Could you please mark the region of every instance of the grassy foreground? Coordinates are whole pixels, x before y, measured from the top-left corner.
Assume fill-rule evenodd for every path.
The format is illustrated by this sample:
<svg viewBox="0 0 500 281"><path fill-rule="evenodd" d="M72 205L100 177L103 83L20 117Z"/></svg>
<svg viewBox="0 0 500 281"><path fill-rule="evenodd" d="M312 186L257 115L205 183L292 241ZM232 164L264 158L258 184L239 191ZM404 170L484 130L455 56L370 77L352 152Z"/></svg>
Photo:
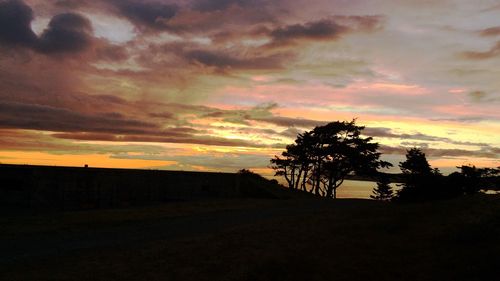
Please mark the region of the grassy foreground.
<svg viewBox="0 0 500 281"><path fill-rule="evenodd" d="M110 210L2 218L1 247L0 280L496 280L500 273L500 197L491 195L430 203L401 205L387 204L365 200L339 200L335 201L315 200L241 200L185 203L123 210ZM39 252L30 248L32 255L22 256L14 249L17 242L36 241L44 236L44 243L56 245L57 251L48 252L41 248ZM87 242L81 245L70 241L71 236ZM107 235L114 237L112 244L105 239L96 241Z"/></svg>

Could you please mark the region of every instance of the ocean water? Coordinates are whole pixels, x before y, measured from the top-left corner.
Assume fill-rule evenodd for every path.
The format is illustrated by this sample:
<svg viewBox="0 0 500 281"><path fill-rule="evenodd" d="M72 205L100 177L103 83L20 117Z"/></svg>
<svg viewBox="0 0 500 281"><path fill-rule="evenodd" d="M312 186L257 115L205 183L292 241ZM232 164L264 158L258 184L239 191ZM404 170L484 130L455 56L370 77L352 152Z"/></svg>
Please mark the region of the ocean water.
<svg viewBox="0 0 500 281"><path fill-rule="evenodd" d="M373 190L376 186L376 182L362 181L346 180L337 190L337 198L343 198L366 199L371 199L370 196L372 194ZM481 191L486 194L500 195L500 191L494 190ZM401 188L394 184L390 184L393 188L394 193Z"/></svg>
<svg viewBox="0 0 500 281"><path fill-rule="evenodd" d="M377 185L376 182L365 181L345 180L343 184L337 189L337 198L345 198L366 199L370 199L370 195L372 194L373 190ZM395 184L390 184L393 188L394 193L401 188Z"/></svg>
<svg viewBox="0 0 500 281"><path fill-rule="evenodd" d="M365 181L345 180L343 184L337 189L337 198L349 198L366 199L370 199L370 195L372 194L372 190L376 187L376 183L374 182Z"/></svg>
<svg viewBox="0 0 500 281"><path fill-rule="evenodd" d="M343 184L337 189L337 198L364 199L371 199L370 197L373 193L373 189L377 186L376 182L368 181L345 180ZM396 185L398 184L391 183L390 185L392 186L394 194L401 188ZM285 186L286 186L286 183L281 183Z"/></svg>

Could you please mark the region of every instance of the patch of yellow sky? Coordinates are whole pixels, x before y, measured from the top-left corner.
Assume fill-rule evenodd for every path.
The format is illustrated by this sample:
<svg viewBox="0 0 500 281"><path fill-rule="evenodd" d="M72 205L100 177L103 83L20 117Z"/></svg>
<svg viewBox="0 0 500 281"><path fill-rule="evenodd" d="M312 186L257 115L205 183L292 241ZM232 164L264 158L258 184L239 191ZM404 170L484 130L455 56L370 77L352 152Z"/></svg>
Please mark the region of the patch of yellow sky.
<svg viewBox="0 0 500 281"><path fill-rule="evenodd" d="M91 167L108 168L129 168L134 169L158 166L167 166L176 164L176 161L145 160L137 159L124 159L112 158L110 154L86 154L82 155L60 154L52 154L44 152L7 151L0 151L0 162L12 164L47 165L52 166L70 166L83 167L85 164Z"/></svg>
<svg viewBox="0 0 500 281"><path fill-rule="evenodd" d="M370 127L378 127L391 128L393 133L400 134L422 133L426 135L452 139L454 141L481 143L487 143L495 146L499 144L496 132L500 132L500 125L492 122L470 123L446 122L447 121L433 122L416 118L402 117L398 118L374 115L364 115L358 119L358 124ZM56 154L44 152L12 151L0 151L0 162L15 164L48 165L61 166L82 166L86 164L92 167L113 168L137 168L164 167L176 165L176 161L113 158L113 154ZM221 157L227 154L257 154L267 158L280 153L281 149L268 147L261 148L218 146L186 144L160 144L154 143L148 145L159 145L176 150L173 154L167 156L211 155L213 157ZM279 108L272 111L279 116L298 118L296 116L303 116L309 119L322 120L348 120L352 117L352 113L344 112L342 113L315 109ZM248 132L244 133L237 130L248 126L243 124L237 125L220 121L211 124L216 127L225 128L233 127L235 129L213 129L213 135L230 139L238 139L266 144L276 143L276 139L270 139L261 134ZM470 164L478 166L492 167L500 164L498 160L482 158L460 157L436 159L430 161L434 167L451 167ZM431 142L431 148L478 150L480 147L451 144L444 142ZM392 138L375 138L376 141L386 145L397 146L404 140ZM268 167L256 167L251 170L265 174L270 174ZM263 129L268 128L280 131L275 125L259 123L259 128ZM283 138L279 140L285 143L293 142L293 139ZM99 147L100 142L85 142ZM202 166L193 168L199 170L208 170ZM210 120L201 120L197 123L202 124ZM108 146L114 142L106 142Z"/></svg>
<svg viewBox="0 0 500 281"><path fill-rule="evenodd" d="M500 124L495 122L468 123L464 122L440 121L432 121L411 117L361 114L356 116L358 125L363 125L369 127L378 127L389 128L395 133L404 133L411 134L416 132L437 137L449 138L455 141L470 142L479 142L499 145L498 132L500 132ZM349 120L353 118L353 113L347 112L337 112L325 109L289 108L279 108L274 111L281 116L290 117L304 116L309 119L320 120Z"/></svg>
<svg viewBox="0 0 500 281"><path fill-rule="evenodd" d="M82 167L87 164L91 167L108 168L119 168L140 169L172 166L172 168L180 164L176 161L163 160L129 159L125 157L113 157L119 154L107 153L94 154L52 153L40 151L35 152L29 151L0 151L0 163L28 165L70 166ZM209 155L214 158L227 156L228 154L243 155L261 155L270 159L273 155L278 154L281 150L273 148L268 149L264 148L244 147L214 146L207 145L187 144L143 143L138 144L160 146L165 148L163 155L166 159L178 157ZM115 144L122 147L125 143L114 142L92 141L75 141L76 143L99 146L102 145L111 146ZM253 167L251 171L270 173L268 167ZM202 166L191 166L191 168L200 171L213 171L206 167ZM127 153L126 156L140 156L142 153Z"/></svg>
<svg viewBox="0 0 500 281"><path fill-rule="evenodd" d="M500 166L500 162L499 160L483 158L442 158L440 159L433 159L428 161L432 167L446 167L450 168L457 167L464 165L473 165L477 167L496 167Z"/></svg>

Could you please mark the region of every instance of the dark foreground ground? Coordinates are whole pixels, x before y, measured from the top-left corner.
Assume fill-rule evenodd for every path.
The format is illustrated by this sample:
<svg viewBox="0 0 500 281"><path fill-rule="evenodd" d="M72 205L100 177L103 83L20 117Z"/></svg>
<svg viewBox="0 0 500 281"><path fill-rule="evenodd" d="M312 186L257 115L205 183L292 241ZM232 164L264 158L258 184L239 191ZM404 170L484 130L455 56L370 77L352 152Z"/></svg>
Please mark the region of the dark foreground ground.
<svg viewBox="0 0 500 281"><path fill-rule="evenodd" d="M363 200L344 200L330 201L310 199L302 200L226 200L180 203L131 209L71 212L54 214L0 217L0 280L416 280L498 280L500 273L500 197L491 195L432 203L407 205L387 204Z"/></svg>

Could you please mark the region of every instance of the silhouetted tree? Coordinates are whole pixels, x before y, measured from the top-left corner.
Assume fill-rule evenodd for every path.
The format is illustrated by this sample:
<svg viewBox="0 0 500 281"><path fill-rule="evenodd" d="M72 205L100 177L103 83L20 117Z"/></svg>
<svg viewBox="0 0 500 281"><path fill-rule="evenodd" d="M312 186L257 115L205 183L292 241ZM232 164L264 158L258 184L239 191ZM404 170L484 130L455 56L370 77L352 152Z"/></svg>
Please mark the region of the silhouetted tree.
<svg viewBox="0 0 500 281"><path fill-rule="evenodd" d="M254 172L248 169L243 168L243 169L238 170L238 172L236 173L241 174L253 174L251 175L255 174Z"/></svg>
<svg viewBox="0 0 500 281"><path fill-rule="evenodd" d="M310 182L312 165L318 161L314 155L313 151L315 144L311 135L311 132L306 132L302 134L299 134L294 144L288 145L285 150L281 155L282 157L275 156L275 158L271 160L271 167L276 170L276 176L283 176L287 182L290 189L300 189L307 192L307 184Z"/></svg>
<svg viewBox="0 0 500 281"><path fill-rule="evenodd" d="M500 170L493 168L477 168L473 165L463 165L456 168L460 169L459 177L460 181L459 183L462 188L463 192L468 195L472 195L478 193L482 189L487 189L492 183L487 180L489 180L500 174Z"/></svg>
<svg viewBox="0 0 500 281"><path fill-rule="evenodd" d="M399 190L397 195L399 199L412 201L428 199L436 196L441 192L432 187L438 186L442 175L438 169L432 169L424 153L419 148L413 148L407 151L406 156L406 161L400 162L399 166L403 174L405 183L401 184L401 190Z"/></svg>
<svg viewBox="0 0 500 281"><path fill-rule="evenodd" d="M275 179L271 179L270 182L271 184L275 185L279 185L279 182Z"/></svg>
<svg viewBox="0 0 500 281"><path fill-rule="evenodd" d="M286 151L282 152L283 159L277 156L271 160L273 170L276 170L275 176L283 176L288 184L289 188L296 189L298 183L301 176L300 169L300 165L299 160L297 155L295 155L294 150L296 150L296 145L289 145L286 147Z"/></svg>
<svg viewBox="0 0 500 281"><path fill-rule="evenodd" d="M236 173L244 177L248 178L261 179L266 181L270 181L266 179L263 176L248 169L241 169Z"/></svg>
<svg viewBox="0 0 500 281"><path fill-rule="evenodd" d="M416 148L411 148L413 149L408 150L406 154L406 161L400 162L399 166L404 175L413 175L418 176L431 174L432 170L430 165L427 160L425 155L420 149Z"/></svg>
<svg viewBox="0 0 500 281"><path fill-rule="evenodd" d="M349 174L375 174L378 168L384 168L392 165L387 162L379 160L378 143L373 143L371 137L362 138L361 133L364 127L356 125L354 120L350 122L332 122L323 126L317 126L311 131L299 134L294 144L288 145L280 157L276 156L271 161L271 167L276 170L276 176L284 176L290 189L301 189L312 193L330 198L336 198L337 189Z"/></svg>
<svg viewBox="0 0 500 281"><path fill-rule="evenodd" d="M390 201L393 197L393 190L391 186L390 185L390 179L386 176L380 176L377 182L377 187L373 189L373 194L369 197L376 200L385 201Z"/></svg>

